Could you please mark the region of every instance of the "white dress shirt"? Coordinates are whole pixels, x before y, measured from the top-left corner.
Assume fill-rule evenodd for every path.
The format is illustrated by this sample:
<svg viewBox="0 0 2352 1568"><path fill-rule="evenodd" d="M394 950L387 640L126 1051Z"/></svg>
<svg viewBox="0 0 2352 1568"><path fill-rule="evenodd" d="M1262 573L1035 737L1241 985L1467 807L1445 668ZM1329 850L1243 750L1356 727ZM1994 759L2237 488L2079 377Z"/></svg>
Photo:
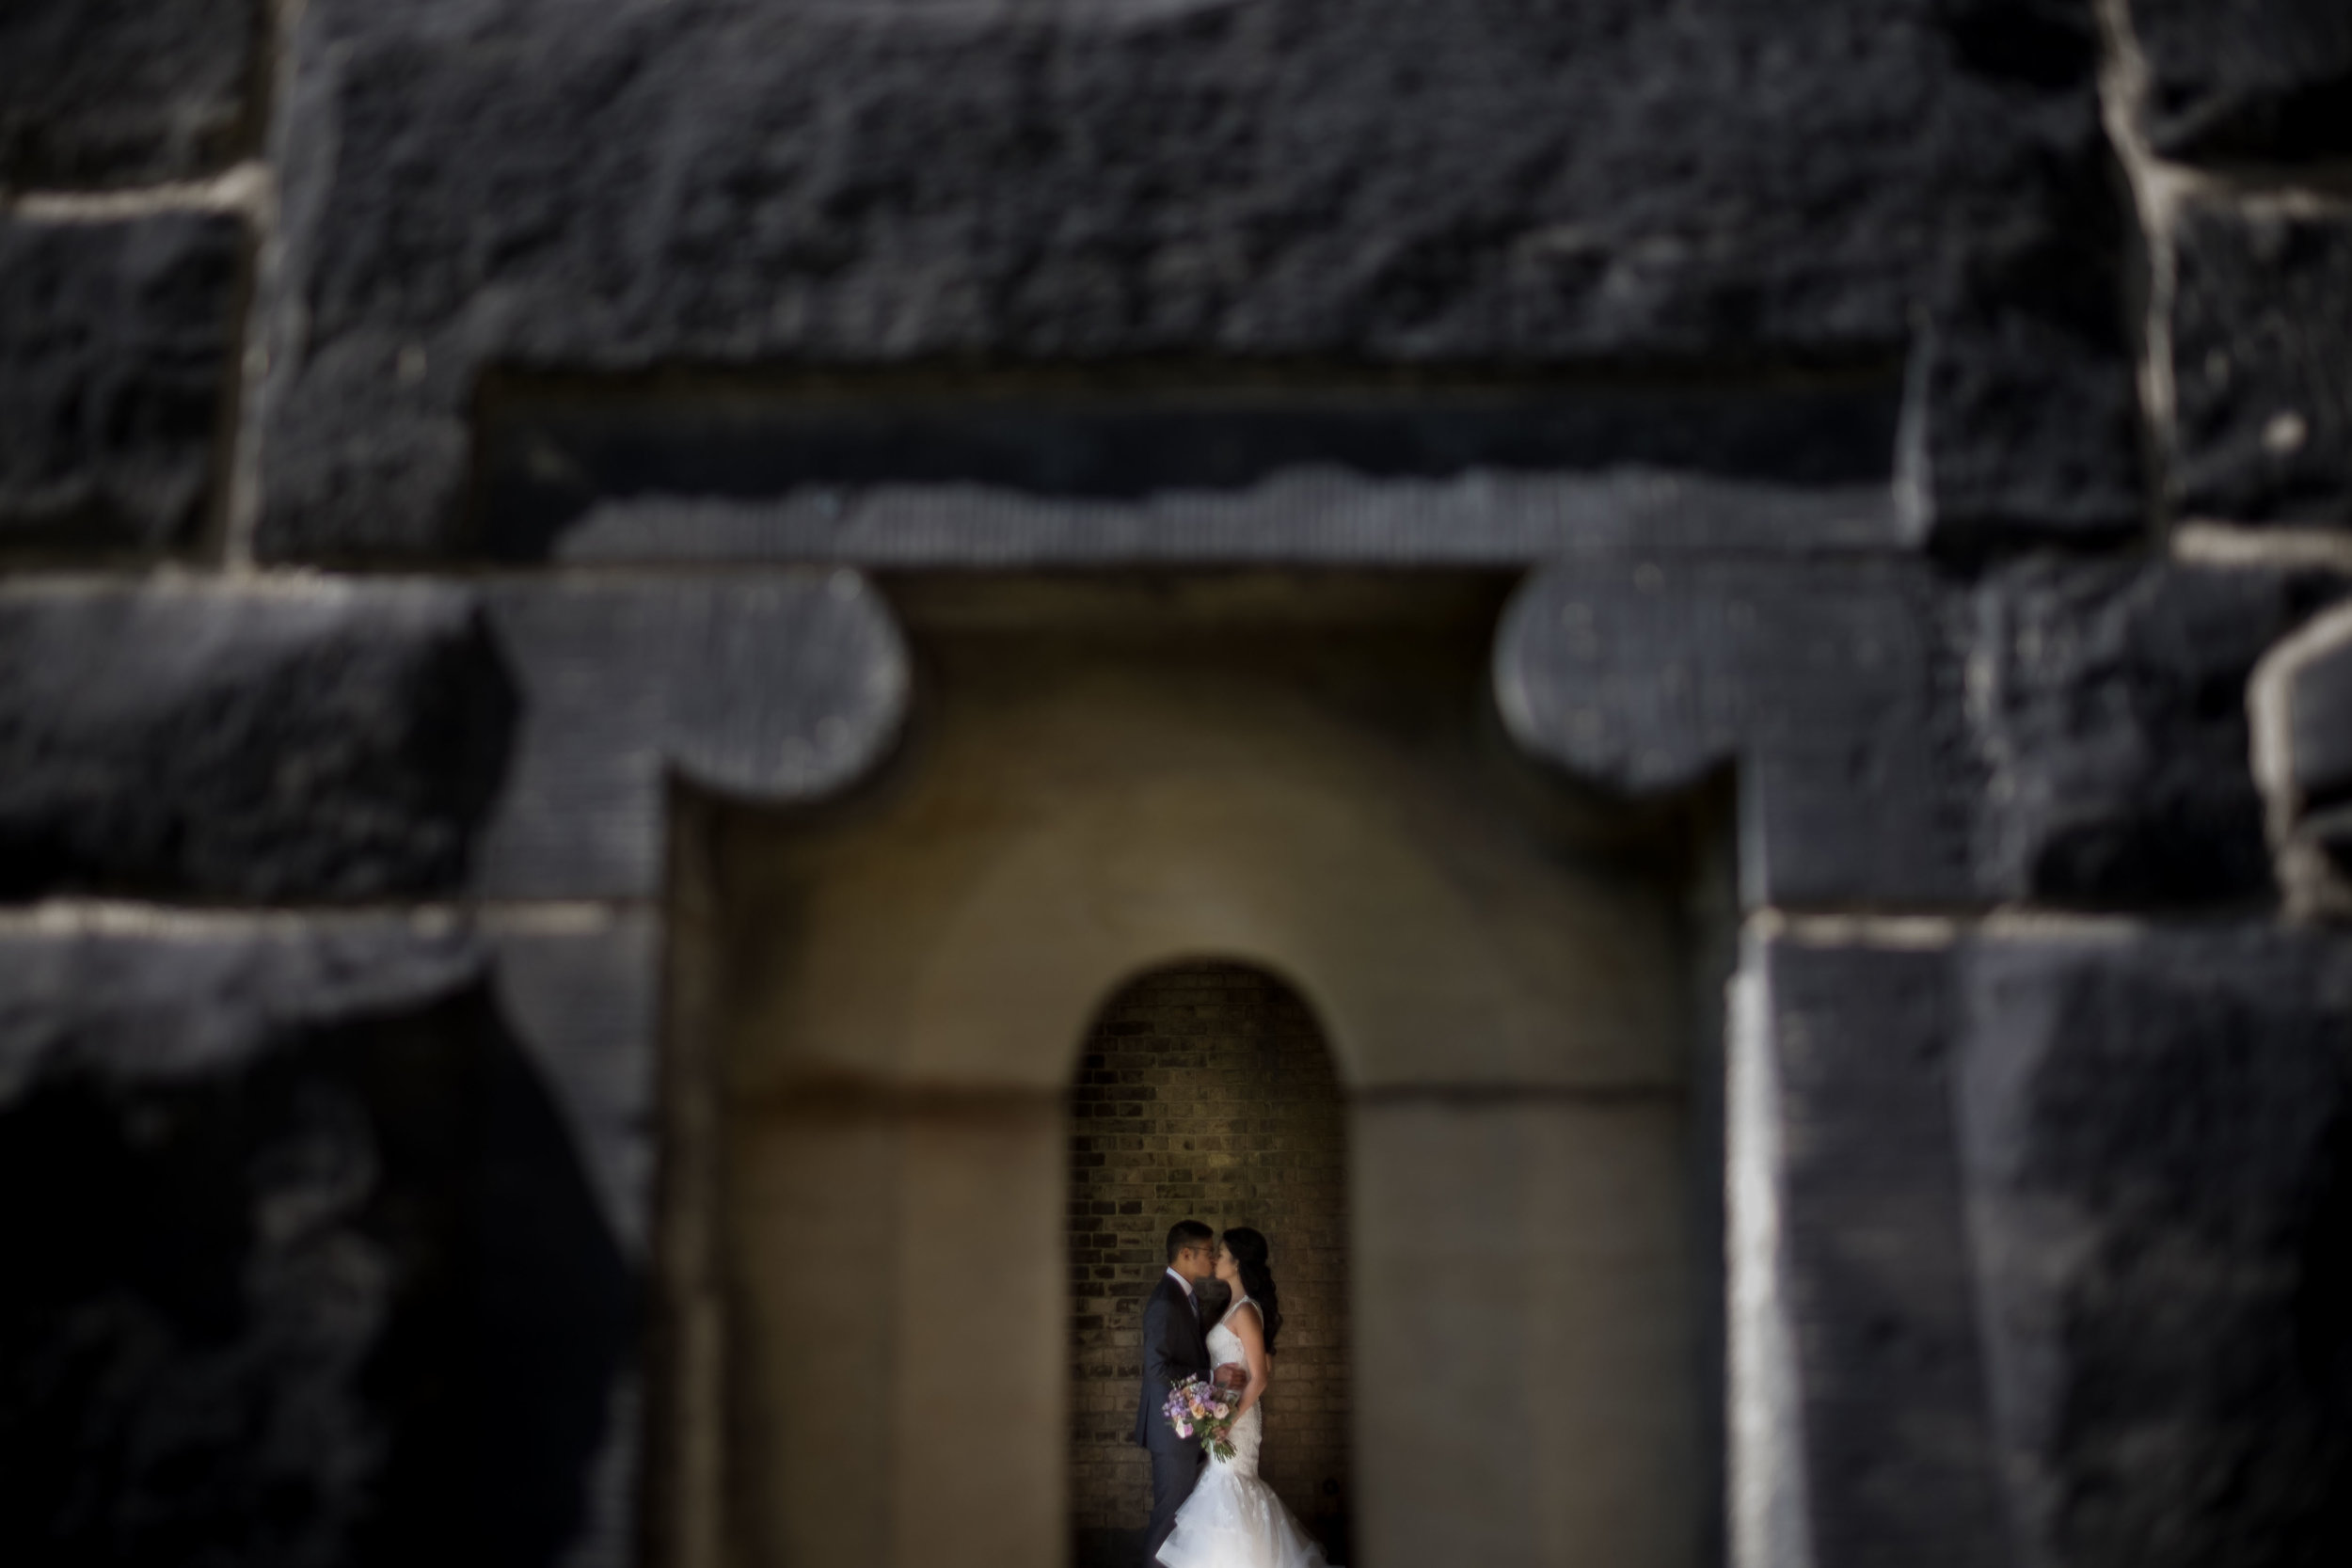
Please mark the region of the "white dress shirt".
<svg viewBox="0 0 2352 1568"><path fill-rule="evenodd" d="M1165 1270L1169 1277L1175 1279L1183 1290L1193 1308L1198 1323L1200 1308L1192 1283L1171 1267Z"/></svg>

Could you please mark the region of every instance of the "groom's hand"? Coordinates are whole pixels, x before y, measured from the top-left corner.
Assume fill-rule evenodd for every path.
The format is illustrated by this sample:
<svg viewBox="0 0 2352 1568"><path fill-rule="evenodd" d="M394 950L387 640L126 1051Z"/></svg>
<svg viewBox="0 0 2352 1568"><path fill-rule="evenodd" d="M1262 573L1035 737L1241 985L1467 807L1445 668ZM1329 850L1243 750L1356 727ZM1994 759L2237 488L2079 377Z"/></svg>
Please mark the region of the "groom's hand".
<svg viewBox="0 0 2352 1568"><path fill-rule="evenodd" d="M1247 1369L1241 1365L1229 1363L1217 1367L1213 1373L1213 1386L1221 1388L1240 1388L1246 1386L1248 1380Z"/></svg>

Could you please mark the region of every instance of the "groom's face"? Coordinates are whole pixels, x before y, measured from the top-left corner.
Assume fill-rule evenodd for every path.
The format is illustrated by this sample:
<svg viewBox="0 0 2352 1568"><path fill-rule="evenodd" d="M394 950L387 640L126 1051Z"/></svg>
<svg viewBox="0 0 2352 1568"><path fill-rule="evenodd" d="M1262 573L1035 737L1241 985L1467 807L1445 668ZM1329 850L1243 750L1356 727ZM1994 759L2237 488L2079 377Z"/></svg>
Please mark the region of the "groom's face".
<svg viewBox="0 0 2352 1568"><path fill-rule="evenodd" d="M1213 1273L1214 1250L1205 1243L1187 1247L1179 1252L1175 1267L1188 1280L1199 1281L1207 1277Z"/></svg>

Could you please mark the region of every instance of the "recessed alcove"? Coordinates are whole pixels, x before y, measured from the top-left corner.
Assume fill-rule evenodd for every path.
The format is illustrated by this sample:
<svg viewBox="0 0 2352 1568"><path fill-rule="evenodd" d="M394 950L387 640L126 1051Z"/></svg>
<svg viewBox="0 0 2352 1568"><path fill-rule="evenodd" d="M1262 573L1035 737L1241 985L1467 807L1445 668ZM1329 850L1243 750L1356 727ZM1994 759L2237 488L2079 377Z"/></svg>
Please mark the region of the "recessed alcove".
<svg viewBox="0 0 2352 1568"><path fill-rule="evenodd" d="M655 1559L666 1568L756 1568L803 1562L1049 1564L1068 1559L1086 1500L1073 1486L1069 1109L1093 1026L1136 979L1210 958L1276 979L1318 1025L1343 1124L1353 1560L1694 1565L1713 1552L1720 1364L1716 996L1725 958L1722 814L1713 797L1633 808L1546 775L1513 748L1490 707L1488 665L1506 578L1268 573L1144 578L906 578L883 582L916 662L915 699L896 756L840 800L791 811L682 795L675 813L661 1269L662 1373L651 1405Z"/></svg>
<svg viewBox="0 0 2352 1568"><path fill-rule="evenodd" d="M1132 1440L1138 1396L1141 1304L1158 1277L1168 1227L1181 1219L1254 1227L1268 1239L1281 1317L1260 1473L1339 1564L1347 1561L1351 1434L1345 1105L1320 1024L1297 992L1278 976L1248 965L1207 960L1169 964L1133 978L1110 996L1089 1028L1070 1095L1070 1264L1071 1494L1073 1568L1145 1568L1141 1546L1152 1499L1149 1458ZM1230 1293L1214 1279L1197 1287L1205 1323L1219 1320Z"/></svg>

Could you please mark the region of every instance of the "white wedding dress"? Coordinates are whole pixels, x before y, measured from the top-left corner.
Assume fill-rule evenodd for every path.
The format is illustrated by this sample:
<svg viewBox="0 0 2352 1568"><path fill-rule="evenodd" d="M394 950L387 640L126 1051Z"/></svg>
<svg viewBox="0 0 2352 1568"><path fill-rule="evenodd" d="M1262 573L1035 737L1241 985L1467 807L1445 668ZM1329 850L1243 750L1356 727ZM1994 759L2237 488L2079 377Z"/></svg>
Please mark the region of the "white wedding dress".
<svg viewBox="0 0 2352 1568"><path fill-rule="evenodd" d="M1231 1429L1232 1460L1210 1459L1196 1487L1178 1511L1172 1531L1157 1559L1167 1568L1325 1568L1321 1550L1257 1472L1263 1423L1263 1402ZM1210 1331L1206 1342L1211 1365L1247 1364L1242 1341L1227 1324L1248 1298L1242 1297Z"/></svg>

